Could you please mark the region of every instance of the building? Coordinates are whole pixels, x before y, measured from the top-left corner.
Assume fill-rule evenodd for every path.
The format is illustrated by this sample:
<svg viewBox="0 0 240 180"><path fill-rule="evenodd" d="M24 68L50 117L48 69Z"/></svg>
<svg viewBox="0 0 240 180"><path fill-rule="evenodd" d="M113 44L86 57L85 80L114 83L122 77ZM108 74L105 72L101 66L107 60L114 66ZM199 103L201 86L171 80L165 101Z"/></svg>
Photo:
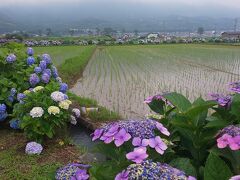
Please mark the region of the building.
<svg viewBox="0 0 240 180"><path fill-rule="evenodd" d="M225 39L236 40L240 40L240 32L223 32L221 35L222 38Z"/></svg>

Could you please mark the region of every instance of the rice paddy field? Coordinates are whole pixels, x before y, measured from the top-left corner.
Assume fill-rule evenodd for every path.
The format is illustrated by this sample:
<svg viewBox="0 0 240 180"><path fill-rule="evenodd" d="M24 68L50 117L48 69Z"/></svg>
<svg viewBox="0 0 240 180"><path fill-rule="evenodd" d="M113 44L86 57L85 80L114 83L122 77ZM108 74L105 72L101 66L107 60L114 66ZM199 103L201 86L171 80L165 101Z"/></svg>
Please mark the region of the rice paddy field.
<svg viewBox="0 0 240 180"><path fill-rule="evenodd" d="M187 45L179 44L177 45L122 46L112 46L98 47L85 69L82 77L72 89L73 92L79 95L96 99L102 105L121 114L124 118L143 118L145 114L149 113L149 108L143 102L146 97L160 93L175 91L182 93L192 100L200 96L208 99L208 94L212 92L227 93L227 86L228 82L235 81L240 79L240 47L217 45Z"/></svg>
<svg viewBox="0 0 240 180"><path fill-rule="evenodd" d="M49 47L34 47L36 54L42 54L46 53L50 54L53 59L55 65L58 66L64 62L67 59L73 58L79 56L85 49L86 51L87 46L53 46Z"/></svg>

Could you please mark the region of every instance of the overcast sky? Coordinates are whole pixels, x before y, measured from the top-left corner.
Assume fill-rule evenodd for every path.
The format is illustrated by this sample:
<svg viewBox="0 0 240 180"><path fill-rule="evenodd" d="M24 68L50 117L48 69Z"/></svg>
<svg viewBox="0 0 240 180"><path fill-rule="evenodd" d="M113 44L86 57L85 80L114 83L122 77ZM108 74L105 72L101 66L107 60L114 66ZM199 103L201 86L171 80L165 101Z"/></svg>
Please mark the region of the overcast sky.
<svg viewBox="0 0 240 180"><path fill-rule="evenodd" d="M97 17L99 13L107 15L108 11L110 17L112 12L120 13L128 12L130 10L137 15L141 13L145 15L153 15L154 13L160 15L174 15L197 16L227 17L240 17L240 0L0 0L0 13L2 8L11 10L10 13L14 10L25 12L30 11L39 11L43 8L50 9L56 12L62 12L65 8L66 12L77 11L82 11L83 15L87 15L87 11L91 16L94 12Z"/></svg>

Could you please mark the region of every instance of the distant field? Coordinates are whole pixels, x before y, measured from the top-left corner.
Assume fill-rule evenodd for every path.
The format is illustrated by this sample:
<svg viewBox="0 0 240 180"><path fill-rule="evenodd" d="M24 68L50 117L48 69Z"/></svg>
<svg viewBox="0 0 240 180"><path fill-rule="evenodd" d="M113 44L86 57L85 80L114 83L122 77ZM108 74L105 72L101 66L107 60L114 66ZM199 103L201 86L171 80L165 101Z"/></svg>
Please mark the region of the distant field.
<svg viewBox="0 0 240 180"><path fill-rule="evenodd" d="M79 95L96 99L100 104L118 112L126 117L141 117L149 112L147 105L143 104L143 100L150 95L164 92L175 91L182 93L191 99L198 97L201 95L206 98L210 92L226 93L227 88L226 83L240 79L240 47L213 45L190 45L178 45L134 46L119 46L99 47L85 69L83 76L72 90Z"/></svg>
<svg viewBox="0 0 240 180"><path fill-rule="evenodd" d="M35 53L37 54L41 54L46 53L50 54L52 58L55 65L57 66L64 62L64 60L78 56L88 47L84 46L52 46L50 47L34 47Z"/></svg>

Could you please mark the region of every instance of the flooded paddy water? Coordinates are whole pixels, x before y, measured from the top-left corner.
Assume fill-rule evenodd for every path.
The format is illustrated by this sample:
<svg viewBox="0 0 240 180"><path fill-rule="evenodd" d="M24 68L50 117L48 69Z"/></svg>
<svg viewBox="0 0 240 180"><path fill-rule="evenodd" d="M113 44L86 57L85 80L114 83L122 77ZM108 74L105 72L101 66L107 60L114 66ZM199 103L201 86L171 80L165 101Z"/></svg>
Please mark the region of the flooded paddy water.
<svg viewBox="0 0 240 180"><path fill-rule="evenodd" d="M214 92L223 93L227 93L227 82L236 81L240 79L240 47L214 45L161 45L151 46L119 46L99 47L85 69L81 78L71 90L78 95L95 99L102 105L121 114L124 118L143 118L145 114L150 112L148 106L142 102L146 97L159 93L175 91L183 94L192 100L200 96L207 98L209 93Z"/></svg>

